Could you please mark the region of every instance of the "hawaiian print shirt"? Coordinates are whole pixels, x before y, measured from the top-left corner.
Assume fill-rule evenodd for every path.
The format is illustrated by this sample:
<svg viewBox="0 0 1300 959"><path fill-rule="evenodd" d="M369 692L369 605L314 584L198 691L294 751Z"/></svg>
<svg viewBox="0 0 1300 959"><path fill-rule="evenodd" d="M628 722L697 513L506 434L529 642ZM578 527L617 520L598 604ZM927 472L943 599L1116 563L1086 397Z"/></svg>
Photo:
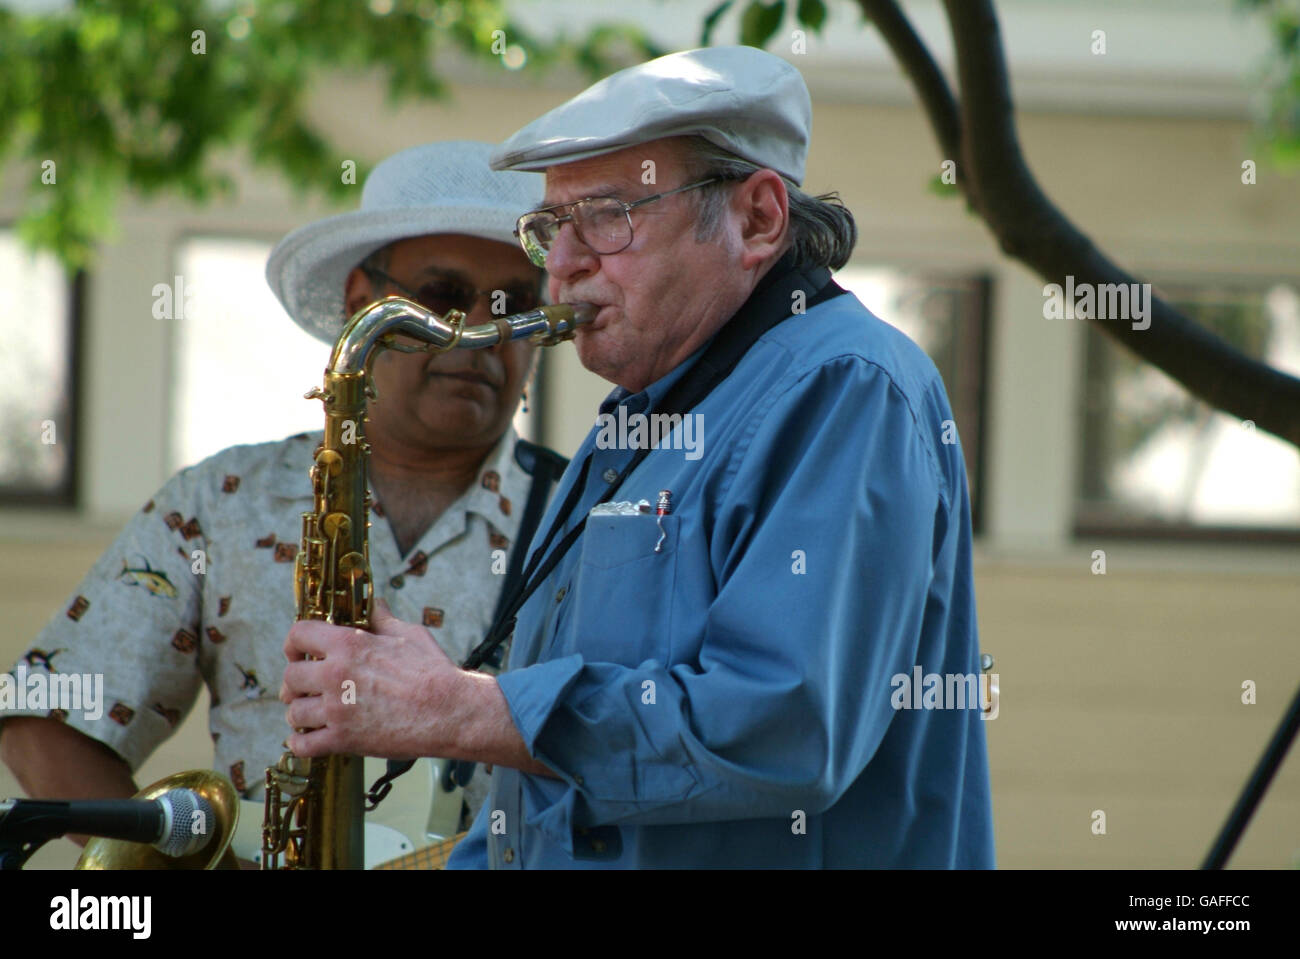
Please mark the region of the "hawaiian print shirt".
<svg viewBox="0 0 1300 959"><path fill-rule="evenodd" d="M4 708L0 717L53 715L113 749L135 770L177 728L206 684L211 696L210 725L217 770L226 774L245 798L257 799L263 791L263 772L281 755L288 729L279 692L285 661L281 645L295 618L293 575L301 534L301 514L313 505L308 471L320 432L263 444L232 447L176 475L136 514L19 661L23 673L103 674L103 690L98 719L76 709ZM452 660L461 661L488 630L531 479L513 459L517 435L510 429L486 459L476 482L432 524L406 556L401 554L380 503L374 504L368 545L375 589L401 620L425 624ZM476 812L488 788L481 765L467 791L471 812Z"/></svg>

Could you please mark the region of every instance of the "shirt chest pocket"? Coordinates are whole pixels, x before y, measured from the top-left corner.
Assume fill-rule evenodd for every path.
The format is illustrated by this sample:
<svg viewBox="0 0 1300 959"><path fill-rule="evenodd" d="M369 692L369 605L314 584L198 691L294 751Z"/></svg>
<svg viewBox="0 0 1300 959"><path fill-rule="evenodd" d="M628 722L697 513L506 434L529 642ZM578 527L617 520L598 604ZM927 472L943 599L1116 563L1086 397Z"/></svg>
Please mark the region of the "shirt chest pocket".
<svg viewBox="0 0 1300 959"><path fill-rule="evenodd" d="M582 553L570 590L558 601L569 606L558 617L553 656L581 653L588 662L610 662L632 667L651 659L665 664L671 661L673 598L677 565L678 516L636 515L590 516L578 545Z"/></svg>

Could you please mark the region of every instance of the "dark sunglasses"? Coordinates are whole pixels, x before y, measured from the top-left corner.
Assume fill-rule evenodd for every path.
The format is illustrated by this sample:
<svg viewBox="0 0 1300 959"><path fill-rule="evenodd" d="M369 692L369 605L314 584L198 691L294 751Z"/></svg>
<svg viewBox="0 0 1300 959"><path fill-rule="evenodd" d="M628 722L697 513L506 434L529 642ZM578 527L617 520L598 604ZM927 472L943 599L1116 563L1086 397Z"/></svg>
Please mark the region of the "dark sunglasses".
<svg viewBox="0 0 1300 959"><path fill-rule="evenodd" d="M436 278L422 285L414 291L377 268L365 268L368 274L398 289L405 296L441 317L453 309L467 315L471 313L481 297L489 297L488 310L495 316L508 316L538 308L541 302L540 291L528 287L494 290L477 290L470 284L450 278Z"/></svg>

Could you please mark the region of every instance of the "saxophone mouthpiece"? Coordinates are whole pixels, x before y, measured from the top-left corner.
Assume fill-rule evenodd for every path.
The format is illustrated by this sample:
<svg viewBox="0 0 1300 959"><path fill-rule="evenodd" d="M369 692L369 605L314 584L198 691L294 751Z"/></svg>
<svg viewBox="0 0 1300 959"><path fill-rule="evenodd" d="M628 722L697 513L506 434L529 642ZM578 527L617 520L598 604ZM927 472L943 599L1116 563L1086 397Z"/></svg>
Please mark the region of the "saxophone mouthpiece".
<svg viewBox="0 0 1300 959"><path fill-rule="evenodd" d="M595 318L599 311L599 307L589 303L577 303L571 305L573 310L573 326L583 325L592 322Z"/></svg>
<svg viewBox="0 0 1300 959"><path fill-rule="evenodd" d="M529 336L534 343L545 346L551 346L574 338L577 327L593 322L600 308L590 303L563 303L543 306L534 311L518 315L522 322L514 326L514 336Z"/></svg>

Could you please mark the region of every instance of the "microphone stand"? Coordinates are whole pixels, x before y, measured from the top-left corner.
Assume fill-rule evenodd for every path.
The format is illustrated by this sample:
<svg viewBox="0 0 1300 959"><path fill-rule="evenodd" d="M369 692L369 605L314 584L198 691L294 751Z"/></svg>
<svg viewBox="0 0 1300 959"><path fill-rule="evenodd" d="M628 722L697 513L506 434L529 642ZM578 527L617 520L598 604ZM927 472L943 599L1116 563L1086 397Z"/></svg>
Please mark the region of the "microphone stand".
<svg viewBox="0 0 1300 959"><path fill-rule="evenodd" d="M132 834L125 824L105 823L102 806L112 806L118 803L132 804L133 800L88 801L84 803L82 817L85 826L70 824L66 808L69 800L0 800L0 870L20 870L33 853L51 839L62 837L69 832L139 841L129 838ZM139 821L145 814L140 811L132 813ZM19 801L23 804L18 811L14 807ZM137 804L142 807L149 805L146 801Z"/></svg>
<svg viewBox="0 0 1300 959"><path fill-rule="evenodd" d="M1267 788L1285 756L1300 727L1300 689L1298 689L1287 712L1256 767L1201 868L1208 870L1222 869L1253 815Z"/></svg>
<svg viewBox="0 0 1300 959"><path fill-rule="evenodd" d="M0 828L0 871L21 870L29 857L51 838L48 831L39 820L28 819L15 824L10 824L9 828ZM7 801L0 801L0 813L8 811ZM0 822L5 817L0 814Z"/></svg>
<svg viewBox="0 0 1300 959"><path fill-rule="evenodd" d="M41 839L24 841L12 840L0 840L0 871L21 870L32 854L45 844L47 839Z"/></svg>

